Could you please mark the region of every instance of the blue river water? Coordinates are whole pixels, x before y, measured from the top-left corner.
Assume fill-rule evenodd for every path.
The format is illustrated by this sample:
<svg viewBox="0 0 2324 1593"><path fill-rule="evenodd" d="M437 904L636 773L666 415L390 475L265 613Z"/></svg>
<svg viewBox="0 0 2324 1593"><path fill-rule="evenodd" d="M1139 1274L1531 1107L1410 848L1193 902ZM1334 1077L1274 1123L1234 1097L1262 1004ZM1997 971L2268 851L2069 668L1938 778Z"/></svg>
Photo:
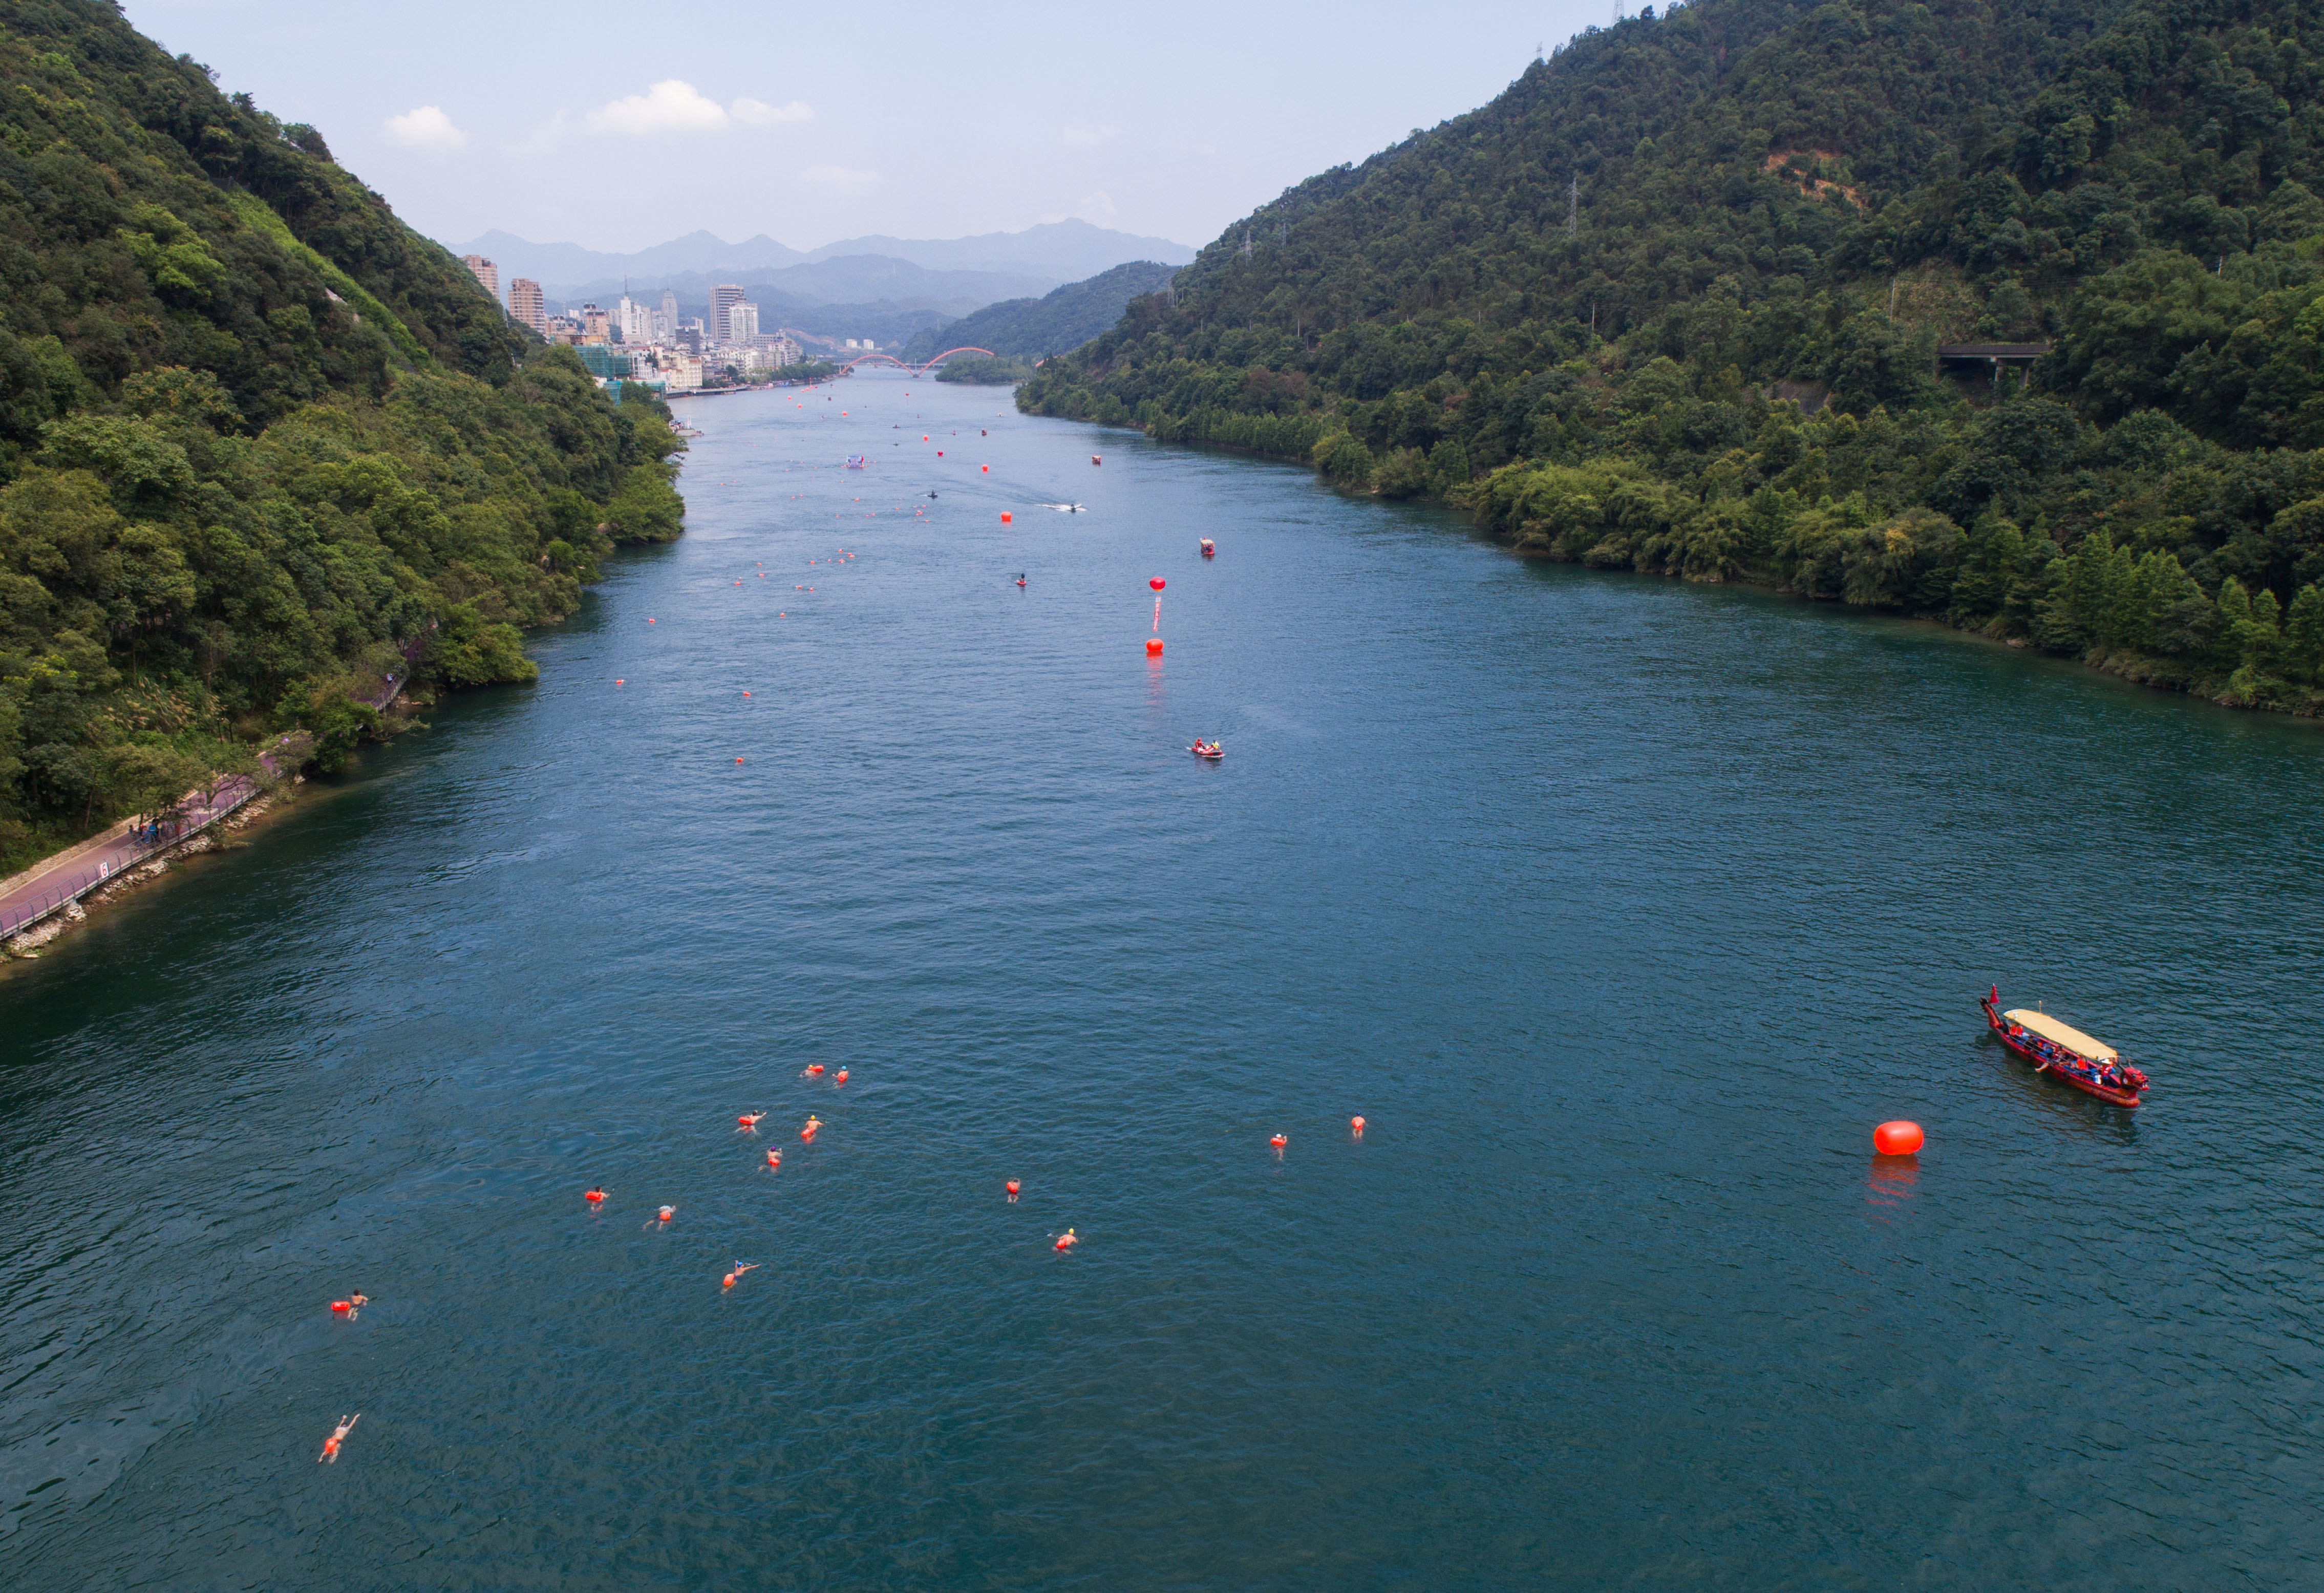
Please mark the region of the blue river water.
<svg viewBox="0 0 2324 1593"><path fill-rule="evenodd" d="M11 1588L2292 1588L2322 1577L2318 996L2324 937L2324 738L1943 632L1775 596L1517 561L1443 511L1340 497L1305 472L1014 413L1002 392L865 374L829 389L697 401L683 540L620 556L580 615L532 639L539 684L460 695L234 848L130 898L0 982L0 1582ZM2135 1113L2039 1080L1986 1039L1975 999L1992 981L2122 1045L2156 1081ZM1928 1128L1917 1160L1876 1162L1869 1130L1896 1116ZM361 1411L338 1461L315 1459L337 1417ZM1167 653L1148 661L1156 576Z"/></svg>

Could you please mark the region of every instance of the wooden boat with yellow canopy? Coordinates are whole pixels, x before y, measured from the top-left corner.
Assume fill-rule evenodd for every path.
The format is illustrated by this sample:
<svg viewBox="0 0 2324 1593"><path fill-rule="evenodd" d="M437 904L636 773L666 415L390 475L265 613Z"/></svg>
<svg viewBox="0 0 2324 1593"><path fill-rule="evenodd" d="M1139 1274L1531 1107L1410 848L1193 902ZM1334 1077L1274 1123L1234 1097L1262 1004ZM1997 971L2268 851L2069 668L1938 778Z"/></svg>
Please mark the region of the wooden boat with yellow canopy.
<svg viewBox="0 0 2324 1593"><path fill-rule="evenodd" d="M2147 1075L2123 1057L2115 1048L2038 1009L1999 1010L1997 985L1979 1003L1995 1035L2008 1050L2045 1073L2098 1099L2118 1106L2137 1107L2141 1091L2149 1087Z"/></svg>

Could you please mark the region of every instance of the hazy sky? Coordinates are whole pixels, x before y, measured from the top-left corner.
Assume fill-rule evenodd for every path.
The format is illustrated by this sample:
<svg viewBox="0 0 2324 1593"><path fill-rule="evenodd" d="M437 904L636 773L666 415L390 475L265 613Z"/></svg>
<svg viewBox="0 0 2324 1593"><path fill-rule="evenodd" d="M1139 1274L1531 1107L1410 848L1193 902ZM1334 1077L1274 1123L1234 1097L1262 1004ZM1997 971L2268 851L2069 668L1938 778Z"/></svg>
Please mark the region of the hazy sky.
<svg viewBox="0 0 2324 1593"><path fill-rule="evenodd" d="M339 158L423 232L456 242L497 226L532 239L628 251L703 227L735 241L762 232L800 249L865 232L935 238L1025 227L1067 216L1197 245L1292 182L1484 103L1522 71L1536 47L1611 18L1612 6L1515 3L1274 5L1194 0L1152 8L1056 4L871 5L703 3L667 6L523 0L124 0L130 22L173 53L189 53L287 122L314 123Z"/></svg>

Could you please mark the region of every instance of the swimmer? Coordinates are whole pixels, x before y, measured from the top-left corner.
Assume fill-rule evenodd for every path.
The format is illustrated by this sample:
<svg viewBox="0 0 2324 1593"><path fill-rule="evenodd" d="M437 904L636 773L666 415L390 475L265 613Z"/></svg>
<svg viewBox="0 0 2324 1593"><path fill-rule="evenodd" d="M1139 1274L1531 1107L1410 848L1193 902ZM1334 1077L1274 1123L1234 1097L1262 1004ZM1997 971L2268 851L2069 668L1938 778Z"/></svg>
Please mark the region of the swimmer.
<svg viewBox="0 0 2324 1593"><path fill-rule="evenodd" d="M594 1205L603 1202L606 1196L606 1192L600 1186L594 1186L585 1192L585 1200Z"/></svg>
<svg viewBox="0 0 2324 1593"><path fill-rule="evenodd" d="M849 1075L847 1069L843 1068L833 1077L834 1086L842 1085L846 1082Z"/></svg>
<svg viewBox="0 0 2324 1593"><path fill-rule="evenodd" d="M778 1150L770 1148L766 1154L767 1164L770 1169L779 1169L781 1162L781 1153Z"/></svg>
<svg viewBox="0 0 2324 1593"><path fill-rule="evenodd" d="M734 1265L733 1270L723 1277L722 1284L723 1288L731 1289L742 1274L764 1264L743 1264L738 1260Z"/></svg>
<svg viewBox="0 0 2324 1593"><path fill-rule="evenodd" d="M1078 1242L1074 1230L1069 1228L1066 1233L1056 1239L1055 1248L1061 1252L1068 1250Z"/></svg>
<svg viewBox="0 0 2324 1593"><path fill-rule="evenodd" d="M818 1063L809 1064L803 1072L802 1076L814 1077L821 1075L825 1070L824 1064Z"/></svg>
<svg viewBox="0 0 2324 1593"><path fill-rule="evenodd" d="M1020 573L1019 576L1016 578L1015 584L1021 588L1026 587L1027 584L1026 575Z"/></svg>
<svg viewBox="0 0 2324 1593"><path fill-rule="evenodd" d="M659 1222L667 1223L672 1220L677 1208L673 1205L663 1205L659 1210Z"/></svg>
<svg viewBox="0 0 2324 1593"><path fill-rule="evenodd" d="M738 1115L738 1131L753 1129L758 1122L767 1114L763 1111Z"/></svg>
<svg viewBox="0 0 2324 1593"><path fill-rule="evenodd" d="M359 1309L369 1303L368 1296L359 1290L351 1294L349 1297L349 1304L355 1309Z"/></svg>
<svg viewBox="0 0 2324 1593"><path fill-rule="evenodd" d="M322 1451L318 1458L318 1463L335 1462L344 1440L347 1437L362 1413L358 1412L351 1416L343 1416L332 1434L326 1440Z"/></svg>
<svg viewBox="0 0 2324 1593"><path fill-rule="evenodd" d="M822 1125L817 1118L811 1114L810 1117L803 1126L801 1131L801 1138L810 1140Z"/></svg>

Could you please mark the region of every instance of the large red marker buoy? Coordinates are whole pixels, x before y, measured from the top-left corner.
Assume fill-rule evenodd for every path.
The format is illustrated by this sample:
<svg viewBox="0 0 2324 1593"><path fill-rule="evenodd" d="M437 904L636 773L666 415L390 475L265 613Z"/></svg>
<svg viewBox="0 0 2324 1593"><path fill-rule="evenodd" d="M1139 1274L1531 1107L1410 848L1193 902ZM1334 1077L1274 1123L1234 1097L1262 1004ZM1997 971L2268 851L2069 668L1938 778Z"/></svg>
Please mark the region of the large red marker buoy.
<svg viewBox="0 0 2324 1593"><path fill-rule="evenodd" d="M1915 1154L1923 1146L1925 1137L1923 1128L1914 1122L1901 1119L1885 1122L1875 1128L1874 1137L1876 1151L1882 1156L1904 1156Z"/></svg>
<svg viewBox="0 0 2324 1593"><path fill-rule="evenodd" d="M1001 514L1001 520L1004 525L1013 523L1013 516L1011 512L1004 511Z"/></svg>
<svg viewBox="0 0 2324 1593"><path fill-rule="evenodd" d="M1159 657L1164 651L1164 640L1157 637L1149 637L1145 642L1145 651L1149 658Z"/></svg>

